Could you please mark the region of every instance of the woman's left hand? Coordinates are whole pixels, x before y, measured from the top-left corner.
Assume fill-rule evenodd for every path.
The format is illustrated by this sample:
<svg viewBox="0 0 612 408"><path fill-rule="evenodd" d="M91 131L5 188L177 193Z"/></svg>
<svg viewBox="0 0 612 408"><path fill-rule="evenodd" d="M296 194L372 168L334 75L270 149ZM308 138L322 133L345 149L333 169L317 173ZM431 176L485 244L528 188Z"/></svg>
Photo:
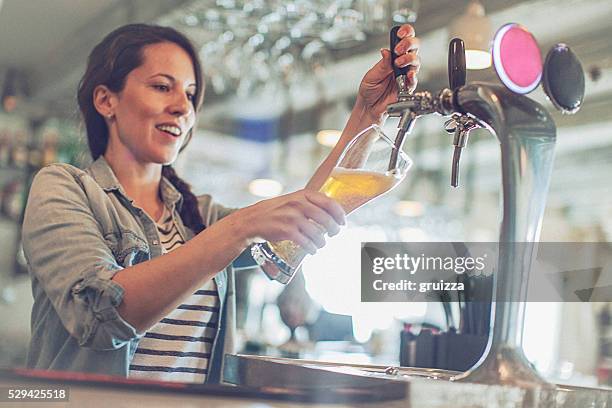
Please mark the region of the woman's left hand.
<svg viewBox="0 0 612 408"><path fill-rule="evenodd" d="M368 71L362 80L359 88L358 97L361 101L363 108L371 115L378 120L386 110L386 106L397 101L398 90L391 64L391 51L388 49L381 49L382 59ZM395 60L396 66L401 67L410 66L407 76L410 92L414 91L417 85L417 74L420 68L420 59L418 55L420 41L415 35L415 31L411 25L405 23L398 31L398 37L402 39L395 48L395 52L398 56Z"/></svg>
<svg viewBox="0 0 612 408"><path fill-rule="evenodd" d="M380 123L383 114L386 110L387 105L396 102L398 97L398 89L391 65L391 51L387 49L381 49L382 59L367 72L361 82L357 98L350 117L342 133L341 138L322 164L318 168L306 186L307 190L318 190L323 184L336 164L345 147L354 137L358 133L373 123ZM398 56L395 60L395 64L400 67L410 66L407 76L407 80L410 92L414 91L417 85L417 76L420 66L420 60L418 55L419 41L411 25L405 24L398 31L398 35L401 39L397 45L395 51Z"/></svg>

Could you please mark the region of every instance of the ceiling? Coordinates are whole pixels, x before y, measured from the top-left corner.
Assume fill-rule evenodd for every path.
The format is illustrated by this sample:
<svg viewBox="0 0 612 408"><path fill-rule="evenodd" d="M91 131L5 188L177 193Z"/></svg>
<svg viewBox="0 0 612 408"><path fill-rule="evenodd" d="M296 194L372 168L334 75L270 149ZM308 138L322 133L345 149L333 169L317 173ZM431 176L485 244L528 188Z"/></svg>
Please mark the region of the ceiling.
<svg viewBox="0 0 612 408"><path fill-rule="evenodd" d="M34 1L6 0L0 11L0 55L2 55L1 64L4 68L8 65L25 68L31 70L40 65L55 54L79 32L81 32L104 12L108 12L110 7L115 7L117 0L111 2L107 1L83 0L77 2L70 0Z"/></svg>
<svg viewBox="0 0 612 408"><path fill-rule="evenodd" d="M5 0L0 9L0 79L9 67L15 69L23 76L29 96L29 108L36 114L45 115L49 113L65 115L74 112L74 94L88 54L91 49L102 37L113 29L123 24L139 21L152 21L187 3L183 0L47 0L41 1Z"/></svg>
<svg viewBox="0 0 612 408"><path fill-rule="evenodd" d="M122 24L139 21L174 22L180 24L186 14L195 7L207 10L224 9L247 0L27 0L0 0L0 80L8 68L16 68L27 81L29 98L23 110L33 116L57 115L76 119L75 91L88 53L103 35ZM579 115L569 116L557 114L539 89L532 96L552 111L560 131L560 163L572 164L571 177L556 180L560 201L571 202L577 198L568 197L569 185L581 179L588 180L596 171L599 175L612 173L612 163L604 159L607 151L612 155L612 134L608 129L612 123L612 39L612 3L608 0L482 0L495 28L507 22L518 22L528 27L537 38L544 54L554 43L564 42L570 45L578 55L587 73L585 105ZM387 32L368 33L366 41L352 48L332 50L330 59L324 70L288 87L282 98L272 94L272 103L291 104L299 123L293 127L296 133L314 131L313 113L322 90L327 101L352 99L362 74L379 59L378 48L387 46ZM414 28L422 39L421 56L423 62L418 89L436 90L446 85L446 52L448 41L447 26L463 11L467 0L421 0ZM235 117L246 116L270 115L270 108L262 94L237 96L234 90L217 94L207 89L206 101L199 122L200 127L225 135L232 134ZM416 133L426 139L420 146L423 170L428 171L429 158L448 154L447 140L427 136L440 133L441 121L423 121ZM219 137L217 156L222 158L223 150L234 152L244 151L244 162L252 156L252 146L225 145ZM183 25L176 28L184 30L202 46L210 36L210 32ZM492 69L468 72L468 80L497 80ZM219 165L217 174L219 183L224 187L222 177L241 168L227 169ZM610 193L608 182L603 191L599 186L581 197ZM279 0L251 0L270 7L284 3ZM492 156L486 156L482 166L498 166ZM322 4L332 4L331 0L294 0ZM354 0L361 3L385 2L391 0ZM589 167L580 164L591 162L591 157L598 157ZM603 178L590 184L606 184ZM201 145L202 154L211 148ZM405 0L406 5L414 5L414 0ZM335 0L349 4L353 0Z"/></svg>
<svg viewBox="0 0 612 408"><path fill-rule="evenodd" d="M27 84L30 101L29 107L42 115L52 114L73 115L75 86L83 71L87 53L103 35L118 26L129 22L146 21L181 22L184 15L195 7L206 10L227 8L228 0L51 0L39 1L5 0L0 10L0 79L9 67L19 71ZM556 42L566 42L574 48L586 68L598 67L604 71L597 89L608 87L601 84L611 82L612 56L612 25L608 23L612 12L612 2L599 0L485 0L484 4L495 28L508 21L519 22L527 26L540 41L543 51ZM450 0L431 0L423 1L405 0L406 5L417 5L418 17L414 25L423 42L421 54L423 67L420 77L421 87L438 88L445 85L447 28L455 17L462 12L466 1ZM387 45L387 33L371 32L363 43L348 49L332 50L332 57L322 78L327 98L350 97L363 73L378 59L378 49ZM208 88L205 108L214 119L236 109L232 91L217 95ZM183 26L177 27L186 31L202 45L206 43L206 30ZM494 72L490 69L479 72L470 72L469 80L495 80ZM309 106L308 98L297 98L296 105ZM332 4L332 1L310 0L314 3ZM280 2L272 0L267 2L271 8ZM339 72L346 80L337 82ZM389 0L373 0L368 3L384 2ZM241 106L250 105L241 98ZM235 7L241 1L230 1ZM598 98L610 99L606 94Z"/></svg>

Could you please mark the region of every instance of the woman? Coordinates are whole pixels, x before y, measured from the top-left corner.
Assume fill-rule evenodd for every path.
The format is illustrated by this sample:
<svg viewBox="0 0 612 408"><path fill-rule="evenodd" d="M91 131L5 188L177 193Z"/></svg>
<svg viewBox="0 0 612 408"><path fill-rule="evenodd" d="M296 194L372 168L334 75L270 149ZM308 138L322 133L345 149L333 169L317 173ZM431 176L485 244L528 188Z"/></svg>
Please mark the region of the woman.
<svg viewBox="0 0 612 408"><path fill-rule="evenodd" d="M357 101L339 143L315 173L305 189L233 211L212 202L210 195L196 197L170 166L190 139L204 91L201 68L194 47L183 35L170 28L135 23L116 29L92 50L77 94L94 163L84 171L65 164L50 165L39 172L32 185L23 226L24 249L31 273L34 301L28 367L47 369L92 372L141 378L196 382L220 382L223 354L232 352L235 306L232 262L256 240L293 240L312 253L325 244L324 234L336 235L345 215L338 203L317 192L351 137L374 121L378 121L387 104L396 99L395 81L392 76L389 50L381 50L383 58L364 76ZM419 65L417 40L408 24L400 32L397 66L413 65L409 79L414 90ZM310 219L325 227L325 232L314 227Z"/></svg>

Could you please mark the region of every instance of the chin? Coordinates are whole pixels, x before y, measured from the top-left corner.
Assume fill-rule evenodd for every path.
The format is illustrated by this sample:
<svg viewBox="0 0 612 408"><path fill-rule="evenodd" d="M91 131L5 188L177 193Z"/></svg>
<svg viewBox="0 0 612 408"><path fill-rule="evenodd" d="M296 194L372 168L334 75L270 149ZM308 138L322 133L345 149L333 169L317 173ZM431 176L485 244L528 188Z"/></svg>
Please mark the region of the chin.
<svg viewBox="0 0 612 408"><path fill-rule="evenodd" d="M167 158L161 161L161 164L164 165L171 165L176 162L177 157L175 156L174 156L170 158Z"/></svg>
<svg viewBox="0 0 612 408"><path fill-rule="evenodd" d="M178 150L176 150L176 152L173 148L171 151L167 150L157 152L154 157L154 162L159 163L163 165L169 165L175 162L178 156Z"/></svg>

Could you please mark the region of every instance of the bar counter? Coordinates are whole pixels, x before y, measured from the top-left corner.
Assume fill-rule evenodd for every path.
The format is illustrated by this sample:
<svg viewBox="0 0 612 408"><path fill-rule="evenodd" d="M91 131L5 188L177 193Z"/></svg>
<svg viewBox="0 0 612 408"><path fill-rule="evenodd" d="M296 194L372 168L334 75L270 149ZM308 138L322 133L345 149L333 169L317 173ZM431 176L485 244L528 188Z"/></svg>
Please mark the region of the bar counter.
<svg viewBox="0 0 612 408"><path fill-rule="evenodd" d="M557 386L551 389L531 389L448 381L453 372L442 370L399 367L387 368L380 366L352 365L241 355L228 356L224 376L229 385L205 385L135 380L99 375L18 369L0 370L0 398L5 398L9 389L68 389L68 401L56 402L45 401L44 406L71 407L161 407L196 407L207 406L235 408L331 407L452 408L612 408L612 390ZM0 403L9 401L11 407L31 407L33 402L0 399Z"/></svg>

